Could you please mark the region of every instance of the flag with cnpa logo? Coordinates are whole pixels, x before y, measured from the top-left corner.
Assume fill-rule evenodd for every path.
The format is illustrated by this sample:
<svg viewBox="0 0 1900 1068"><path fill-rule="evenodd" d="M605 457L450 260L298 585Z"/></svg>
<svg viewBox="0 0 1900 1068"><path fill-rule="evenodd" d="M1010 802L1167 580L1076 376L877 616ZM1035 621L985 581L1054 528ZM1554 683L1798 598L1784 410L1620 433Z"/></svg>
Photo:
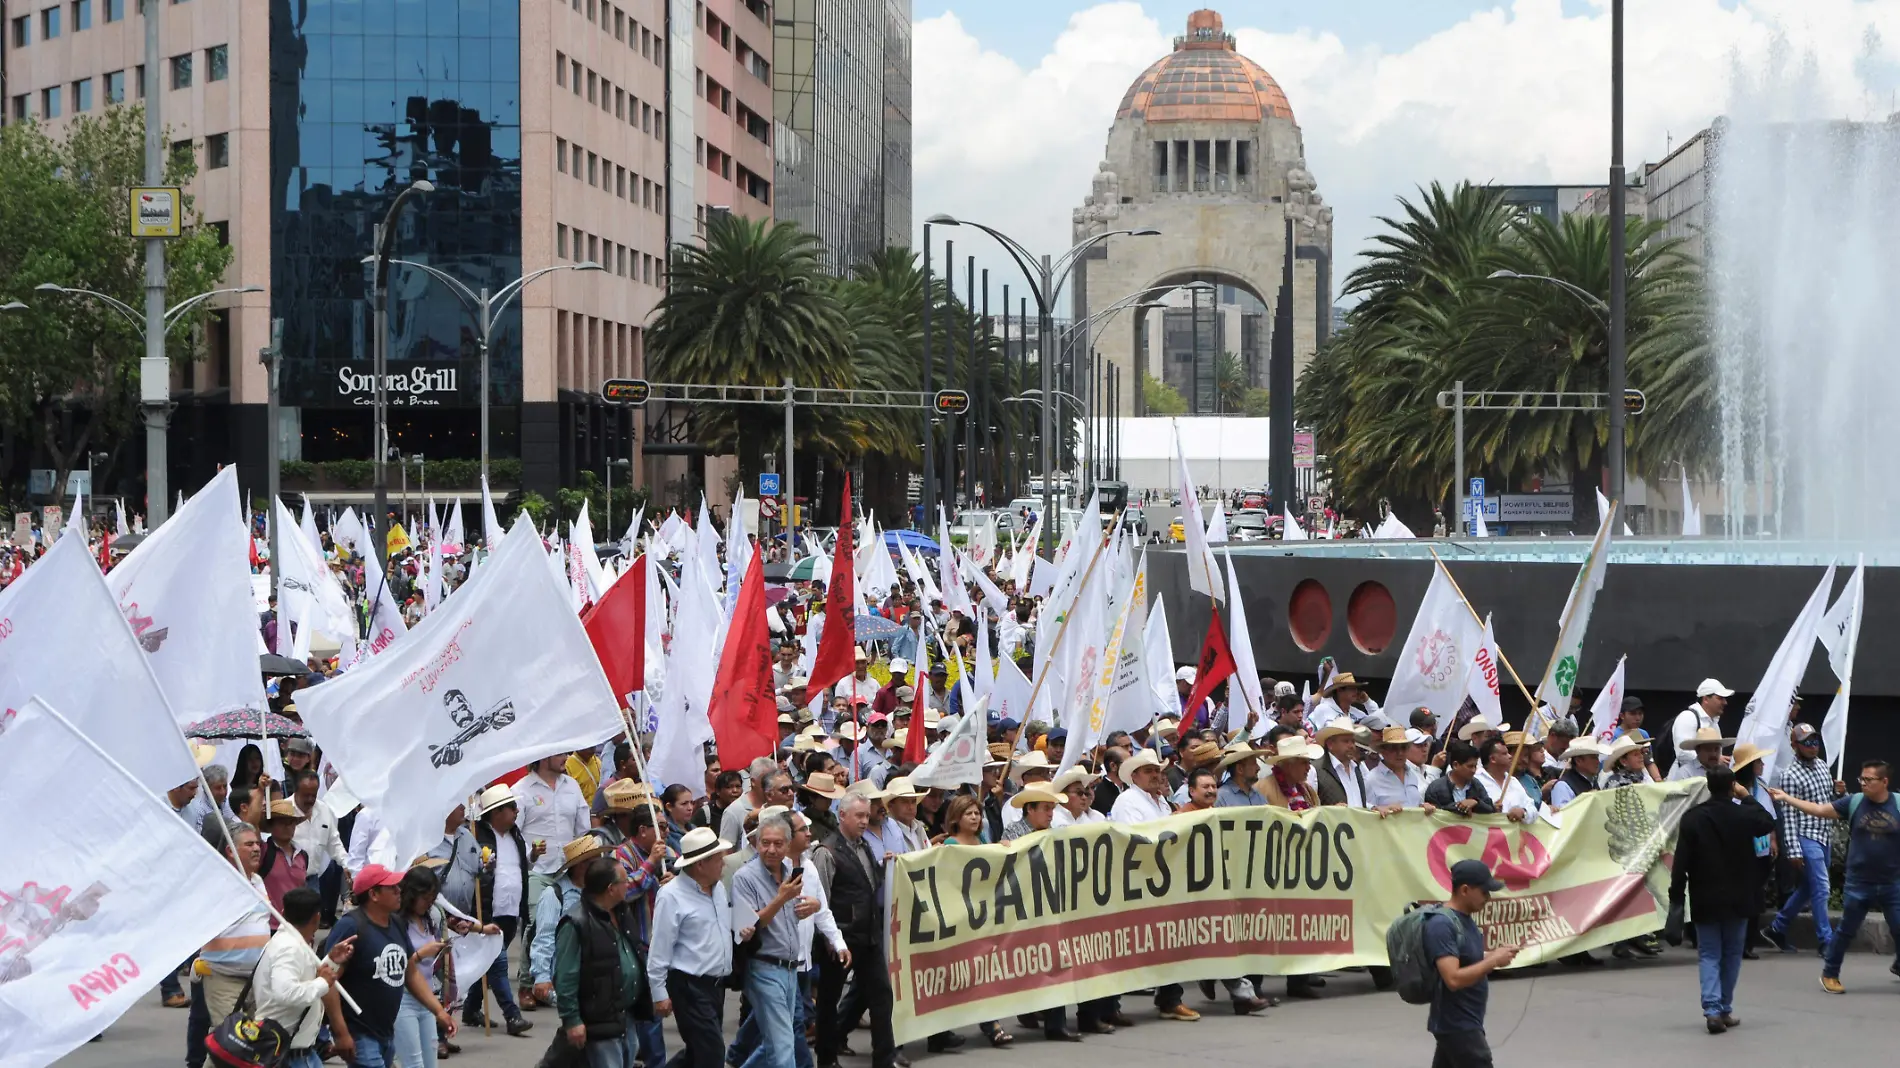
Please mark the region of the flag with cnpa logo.
<svg viewBox="0 0 1900 1068"><path fill-rule="evenodd" d="M176 966L260 901L250 884L158 795L138 783L127 770L42 700L35 697L0 721L0 804L16 815L0 839L0 1068L41 1068L68 1054L119 1018ZM83 803L61 803L76 782L85 784Z"/></svg>
<svg viewBox="0 0 1900 1068"><path fill-rule="evenodd" d="M472 578L385 653L334 680L299 693L299 709L308 728L360 800L379 814L398 859L414 858L440 839L443 818L451 808L500 775L548 755L600 743L623 729L617 703L562 581L550 570L538 535L524 517Z"/></svg>

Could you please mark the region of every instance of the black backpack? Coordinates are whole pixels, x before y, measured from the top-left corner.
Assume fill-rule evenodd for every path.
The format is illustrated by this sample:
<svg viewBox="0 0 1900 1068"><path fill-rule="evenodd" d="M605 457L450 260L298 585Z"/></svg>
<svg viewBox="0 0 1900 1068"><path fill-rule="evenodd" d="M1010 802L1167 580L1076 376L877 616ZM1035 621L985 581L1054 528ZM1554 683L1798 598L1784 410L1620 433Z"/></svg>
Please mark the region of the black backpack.
<svg viewBox="0 0 1900 1068"><path fill-rule="evenodd" d="M1425 947L1426 922L1433 916L1450 914L1452 910L1442 903L1411 907L1388 928L1386 942L1389 962L1398 992L1403 1001L1413 1004L1430 1004L1443 984L1435 960L1428 958Z"/></svg>

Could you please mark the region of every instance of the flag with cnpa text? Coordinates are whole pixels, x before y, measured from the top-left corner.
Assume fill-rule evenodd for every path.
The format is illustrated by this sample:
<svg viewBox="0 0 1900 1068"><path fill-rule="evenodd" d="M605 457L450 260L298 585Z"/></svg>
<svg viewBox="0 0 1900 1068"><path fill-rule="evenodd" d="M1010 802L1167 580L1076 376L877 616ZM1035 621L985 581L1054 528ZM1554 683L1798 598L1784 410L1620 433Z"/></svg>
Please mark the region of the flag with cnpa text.
<svg viewBox="0 0 1900 1068"><path fill-rule="evenodd" d="M0 838L0 1068L42 1068L71 1052L110 1025L157 985L161 977L259 902L250 884L158 795L141 785L100 747L37 697L0 718L0 804L15 815ZM60 804L76 784L84 784L82 802Z"/></svg>
<svg viewBox="0 0 1900 1068"><path fill-rule="evenodd" d="M512 529L476 575L385 653L332 681L299 693L299 709L307 727L358 798L379 814L399 858L415 857L440 840L443 817L481 786L538 758L600 743L623 729L617 703L562 580L550 570L538 535L524 517Z"/></svg>

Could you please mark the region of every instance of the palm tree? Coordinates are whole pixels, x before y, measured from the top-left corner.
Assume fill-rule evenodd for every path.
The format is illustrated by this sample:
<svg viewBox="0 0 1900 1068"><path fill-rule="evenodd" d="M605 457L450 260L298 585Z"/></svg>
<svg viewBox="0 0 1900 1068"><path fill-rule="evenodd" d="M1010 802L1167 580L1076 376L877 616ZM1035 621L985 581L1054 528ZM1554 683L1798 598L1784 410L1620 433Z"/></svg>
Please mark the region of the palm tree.
<svg viewBox="0 0 1900 1068"><path fill-rule="evenodd" d="M694 384L737 384L776 386L788 378L804 386L847 387L852 383L851 328L836 293L836 282L824 272L821 241L795 225L723 214L709 219L703 247L677 244L672 255L670 283L648 335L648 361L655 378ZM779 435L780 414L760 406L736 406L730 409L705 407L695 414L702 441L711 451L740 451L742 466L756 469Z"/></svg>
<svg viewBox="0 0 1900 1068"><path fill-rule="evenodd" d="M1304 375L1296 401L1302 423L1314 427L1333 464L1335 492L1354 508L1367 509L1382 496L1421 518L1450 497L1455 466L1453 420L1436 408L1435 395L1462 379L1470 390L1603 392L1607 379L1607 325L1600 307L1546 281L1490 277L1499 270L1561 279L1592 295L1609 289L1608 220L1602 217L1513 218L1496 191L1466 185L1447 191L1435 185L1379 236L1365 266L1348 278L1345 291L1366 298ZM1694 467L1709 453L1713 411L1701 288L1694 266L1650 224L1635 219L1627 225L1630 384L1649 391L1651 411L1632 423L1629 461L1636 472L1653 479L1685 458ZM1465 468L1512 487L1540 475L1574 475L1579 525L1594 523L1594 492L1607 448L1607 420L1596 412L1467 413Z"/></svg>

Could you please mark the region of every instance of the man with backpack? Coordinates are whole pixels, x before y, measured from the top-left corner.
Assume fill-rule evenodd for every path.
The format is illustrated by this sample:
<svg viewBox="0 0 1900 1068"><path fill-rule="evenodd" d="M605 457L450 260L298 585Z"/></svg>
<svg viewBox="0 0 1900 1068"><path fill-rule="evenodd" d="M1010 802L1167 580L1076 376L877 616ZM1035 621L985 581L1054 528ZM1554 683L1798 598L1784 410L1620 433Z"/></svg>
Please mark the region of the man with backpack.
<svg viewBox="0 0 1900 1068"><path fill-rule="evenodd" d="M1775 801L1785 803L1806 814L1825 819L1845 819L1850 831L1843 894L1843 918L1829 943L1820 984L1830 994L1845 993L1839 975L1845 954L1869 910L1881 909L1891 929L1900 929L1900 803L1891 792L1891 767L1885 760L1869 760L1862 763L1858 781L1862 792L1839 797L1830 802L1816 802L1797 798L1775 787L1768 790ZM1900 976L1900 958L1889 969Z"/></svg>
<svg viewBox="0 0 1900 1068"><path fill-rule="evenodd" d="M1484 1026L1488 997L1488 974L1510 963L1519 951L1517 946L1504 946L1486 952L1484 936L1473 919L1504 886L1481 860L1462 860L1450 867L1451 894L1445 904L1421 910L1395 924L1396 940L1419 939L1420 945L1391 954L1402 997L1409 1002L1430 1001L1427 1029L1436 1039L1433 1068L1491 1068L1493 1061Z"/></svg>

